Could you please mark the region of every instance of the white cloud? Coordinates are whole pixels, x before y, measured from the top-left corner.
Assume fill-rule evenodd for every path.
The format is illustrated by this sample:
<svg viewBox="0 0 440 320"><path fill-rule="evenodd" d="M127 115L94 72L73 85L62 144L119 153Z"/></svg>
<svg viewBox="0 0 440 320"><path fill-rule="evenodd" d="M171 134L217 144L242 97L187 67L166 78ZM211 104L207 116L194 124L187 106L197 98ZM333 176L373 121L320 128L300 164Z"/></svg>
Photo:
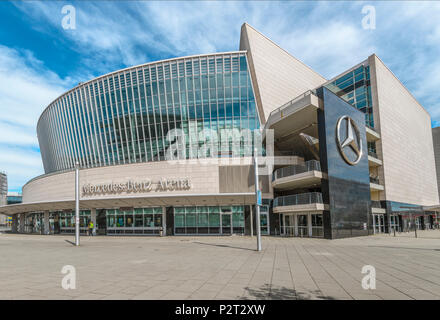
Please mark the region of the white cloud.
<svg viewBox="0 0 440 320"><path fill-rule="evenodd" d="M19 51L0 45L0 170L7 171L10 189L16 190L32 177L43 173L41 159L38 151L38 144L36 132L37 121L43 109L70 86L72 81L68 79L61 79L54 73L44 68L44 64L35 58L30 51Z"/></svg>
<svg viewBox="0 0 440 320"><path fill-rule="evenodd" d="M43 174L43 170L40 153L30 148L24 148L0 144L0 165L1 171L5 171L8 176L8 190L20 191L23 185L32 178L41 174Z"/></svg>

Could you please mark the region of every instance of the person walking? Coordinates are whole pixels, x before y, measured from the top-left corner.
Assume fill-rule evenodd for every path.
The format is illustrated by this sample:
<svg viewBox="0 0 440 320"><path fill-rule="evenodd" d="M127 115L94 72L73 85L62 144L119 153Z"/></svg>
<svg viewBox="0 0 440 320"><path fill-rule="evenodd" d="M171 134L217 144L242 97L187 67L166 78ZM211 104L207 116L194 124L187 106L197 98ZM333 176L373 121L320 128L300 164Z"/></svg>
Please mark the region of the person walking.
<svg viewBox="0 0 440 320"><path fill-rule="evenodd" d="M93 231L94 225L92 221L90 221L88 227L89 236L93 236Z"/></svg>

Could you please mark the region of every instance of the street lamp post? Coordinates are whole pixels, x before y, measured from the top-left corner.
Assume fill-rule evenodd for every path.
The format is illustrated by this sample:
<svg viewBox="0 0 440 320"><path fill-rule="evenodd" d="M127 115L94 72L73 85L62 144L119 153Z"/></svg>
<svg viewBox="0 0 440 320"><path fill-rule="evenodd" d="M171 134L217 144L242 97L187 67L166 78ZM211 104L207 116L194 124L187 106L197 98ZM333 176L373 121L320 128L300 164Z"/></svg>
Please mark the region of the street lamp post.
<svg viewBox="0 0 440 320"><path fill-rule="evenodd" d="M256 204L255 206L256 210L256 222L257 244L257 251L261 251L261 239L260 218L260 213L261 197L261 193L259 189L259 182L258 167L257 152L257 148L255 148L254 151L254 160L255 182Z"/></svg>
<svg viewBox="0 0 440 320"><path fill-rule="evenodd" d="M79 207L79 162L76 162L75 169L75 245L78 246L80 245L80 228Z"/></svg>

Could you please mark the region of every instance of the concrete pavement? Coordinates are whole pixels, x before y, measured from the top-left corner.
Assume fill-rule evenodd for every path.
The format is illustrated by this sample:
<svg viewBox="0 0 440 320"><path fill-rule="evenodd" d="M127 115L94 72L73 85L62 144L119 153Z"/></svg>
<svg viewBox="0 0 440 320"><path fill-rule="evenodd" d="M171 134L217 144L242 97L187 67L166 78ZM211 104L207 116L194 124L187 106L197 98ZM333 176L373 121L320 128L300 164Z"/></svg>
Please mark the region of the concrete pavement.
<svg viewBox="0 0 440 320"><path fill-rule="evenodd" d="M396 237L384 235L335 240L263 237L263 252L255 252L256 239L249 237L81 237L81 247L72 247L73 237L68 235L45 236L35 235L0 234L0 299L440 299L440 230L420 231L417 239L408 234L401 234ZM60 284L64 276L60 270L67 264L76 267L76 290L64 290ZM365 275L360 272L364 265L373 265L376 270L376 290L364 290L360 283Z"/></svg>

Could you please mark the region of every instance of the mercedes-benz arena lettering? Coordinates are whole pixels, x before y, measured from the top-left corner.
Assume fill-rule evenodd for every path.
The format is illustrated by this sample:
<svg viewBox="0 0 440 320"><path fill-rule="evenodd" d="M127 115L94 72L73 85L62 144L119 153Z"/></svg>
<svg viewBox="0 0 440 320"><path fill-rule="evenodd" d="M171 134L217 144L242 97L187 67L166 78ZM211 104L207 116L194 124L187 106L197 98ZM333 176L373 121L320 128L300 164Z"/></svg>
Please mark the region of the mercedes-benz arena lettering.
<svg viewBox="0 0 440 320"><path fill-rule="evenodd" d="M23 185L23 203L0 207L0 212L13 216L13 232L50 234L74 232L75 163L80 165L80 226L83 233L89 221L93 221L100 235L223 235L255 233L255 181L253 157L258 155L260 187L263 199L260 224L262 233L268 235L337 238L408 229L412 220L420 228L432 228L438 221L437 210L439 201L429 114L375 54L329 81L246 24L242 25L239 51L169 59L120 70L80 84L56 99L44 110L37 124L37 132L45 173Z"/></svg>

